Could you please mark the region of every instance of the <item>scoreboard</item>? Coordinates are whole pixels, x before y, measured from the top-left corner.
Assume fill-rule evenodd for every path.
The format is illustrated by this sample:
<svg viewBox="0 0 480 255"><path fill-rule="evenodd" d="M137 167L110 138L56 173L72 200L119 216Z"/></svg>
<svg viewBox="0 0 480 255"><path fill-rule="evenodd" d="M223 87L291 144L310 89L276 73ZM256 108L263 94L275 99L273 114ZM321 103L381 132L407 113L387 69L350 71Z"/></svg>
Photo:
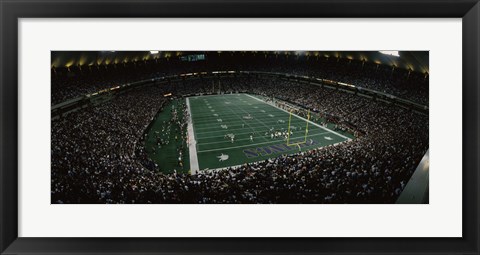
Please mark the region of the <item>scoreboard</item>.
<svg viewBox="0 0 480 255"><path fill-rule="evenodd" d="M201 61L205 60L205 54L197 54L193 55L181 56L180 59L182 61L193 62L197 61Z"/></svg>

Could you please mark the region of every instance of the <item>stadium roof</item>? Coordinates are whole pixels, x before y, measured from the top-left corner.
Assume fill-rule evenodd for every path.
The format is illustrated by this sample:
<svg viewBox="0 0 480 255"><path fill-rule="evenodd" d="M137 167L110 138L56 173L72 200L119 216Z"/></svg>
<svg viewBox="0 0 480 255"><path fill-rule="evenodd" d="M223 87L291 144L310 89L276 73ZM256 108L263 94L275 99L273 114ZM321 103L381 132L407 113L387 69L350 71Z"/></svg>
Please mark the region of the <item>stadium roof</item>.
<svg viewBox="0 0 480 255"><path fill-rule="evenodd" d="M129 62L142 61L164 58L174 58L191 54L200 53L200 52L184 51L52 51L51 62L51 67L64 67L90 65L102 65L117 64ZM397 52L388 52L385 54L378 51L257 51L254 53L269 54L292 54L310 57L331 57L349 59L361 61L373 62L379 64L393 66L404 69L422 73L429 72L429 51L399 51L396 57ZM227 52L212 51L214 52L201 52L206 54L223 54ZM242 53L246 53L246 51L237 51L233 54Z"/></svg>
<svg viewBox="0 0 480 255"><path fill-rule="evenodd" d="M370 62L374 62L378 64L393 66L394 65L398 68L424 73L429 71L429 51L398 51L399 56L395 56L382 53L378 51L336 51L331 53L335 57L340 56L341 58L345 58L359 60L364 60ZM319 52L322 54L329 54L326 52Z"/></svg>

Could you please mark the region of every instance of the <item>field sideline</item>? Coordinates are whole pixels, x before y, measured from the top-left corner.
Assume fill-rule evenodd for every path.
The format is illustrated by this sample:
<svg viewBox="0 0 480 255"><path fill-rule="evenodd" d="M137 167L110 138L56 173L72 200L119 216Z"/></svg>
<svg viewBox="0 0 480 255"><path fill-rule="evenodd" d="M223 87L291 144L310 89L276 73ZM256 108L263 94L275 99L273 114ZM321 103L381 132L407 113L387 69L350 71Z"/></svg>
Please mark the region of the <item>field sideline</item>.
<svg viewBox="0 0 480 255"><path fill-rule="evenodd" d="M290 141L288 145L285 136L288 132L290 114L286 111L276 107L264 101L259 97L246 94L226 94L224 95L215 95L191 97L186 99L187 106L190 116L189 126L188 130L190 139L189 144L190 166L192 173L206 169L214 169L240 165L244 163L259 161L285 154L291 154L335 144L351 139L346 136L309 121L296 115L292 115L290 123ZM282 134L272 138L272 134L278 134Z"/></svg>

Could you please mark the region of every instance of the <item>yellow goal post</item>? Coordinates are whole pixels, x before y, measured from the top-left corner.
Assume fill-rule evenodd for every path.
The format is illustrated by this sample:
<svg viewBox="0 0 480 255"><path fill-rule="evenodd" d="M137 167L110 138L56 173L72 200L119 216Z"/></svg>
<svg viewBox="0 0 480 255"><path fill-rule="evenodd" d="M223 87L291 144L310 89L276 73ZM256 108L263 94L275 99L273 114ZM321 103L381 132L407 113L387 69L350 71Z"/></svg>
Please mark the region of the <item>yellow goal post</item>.
<svg viewBox="0 0 480 255"><path fill-rule="evenodd" d="M308 130L308 126L310 119L310 110L308 110L307 115L306 128L305 126L304 140L300 142L294 143L290 143L290 137L291 125L291 121L293 113L293 109L289 111L289 118L287 136L287 146L295 146L301 144L303 144L307 142Z"/></svg>

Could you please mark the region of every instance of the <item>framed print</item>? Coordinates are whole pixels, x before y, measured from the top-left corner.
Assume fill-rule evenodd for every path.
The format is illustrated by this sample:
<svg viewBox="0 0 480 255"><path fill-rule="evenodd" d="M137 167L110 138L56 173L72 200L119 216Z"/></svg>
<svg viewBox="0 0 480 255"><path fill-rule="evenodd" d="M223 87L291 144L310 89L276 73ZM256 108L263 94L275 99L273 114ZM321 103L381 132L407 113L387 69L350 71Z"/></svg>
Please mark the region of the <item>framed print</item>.
<svg viewBox="0 0 480 255"><path fill-rule="evenodd" d="M2 254L89 254L124 253L130 254L237 253L268 254L305 253L479 254L478 217L478 94L479 1L412 1L407 3L387 1L304 1L242 2L230 1L141 1L1 1L1 67L1 207L0 250Z"/></svg>

